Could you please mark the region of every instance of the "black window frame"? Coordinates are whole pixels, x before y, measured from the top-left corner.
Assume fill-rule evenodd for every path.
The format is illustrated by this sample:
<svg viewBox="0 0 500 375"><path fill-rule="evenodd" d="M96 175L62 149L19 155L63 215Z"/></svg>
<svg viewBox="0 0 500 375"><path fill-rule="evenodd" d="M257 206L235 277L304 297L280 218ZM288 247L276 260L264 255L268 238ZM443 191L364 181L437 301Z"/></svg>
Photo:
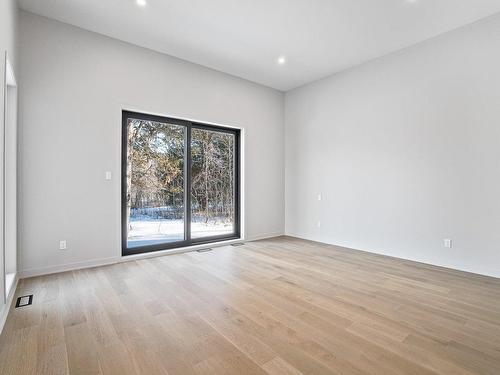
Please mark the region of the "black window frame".
<svg viewBox="0 0 500 375"><path fill-rule="evenodd" d="M122 256L132 255L164 250L175 249L191 246L237 239L241 239L241 203L240 180L241 176L240 171L241 167L240 163L241 159L240 154L240 139L241 133L239 129L219 126L210 124L143 113L132 111L122 110L122 136L121 183L121 228ZM128 248L127 243L128 233L126 224L127 222L127 159L128 137L128 119L130 118L185 126L184 165L184 240L158 244ZM235 138L234 155L234 194L235 198L234 217L234 232L226 235L214 236L197 238L193 239L190 232L191 218L191 141L191 133L192 129L198 129L233 134Z"/></svg>

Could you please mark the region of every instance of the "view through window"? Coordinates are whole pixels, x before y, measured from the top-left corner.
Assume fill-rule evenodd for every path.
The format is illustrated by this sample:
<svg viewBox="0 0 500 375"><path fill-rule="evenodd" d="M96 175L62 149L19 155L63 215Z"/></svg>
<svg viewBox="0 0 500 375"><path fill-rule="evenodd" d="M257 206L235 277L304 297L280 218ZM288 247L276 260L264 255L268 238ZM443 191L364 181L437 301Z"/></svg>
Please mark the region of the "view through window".
<svg viewBox="0 0 500 375"><path fill-rule="evenodd" d="M122 221L123 254L131 254L239 237L238 151L239 135L237 130L222 128L179 120L128 112L123 112Z"/></svg>
<svg viewBox="0 0 500 375"><path fill-rule="evenodd" d="M233 233L234 229L234 156L235 135L202 129L193 129L191 141L192 172L191 193L191 208L192 212L191 221L191 233L193 238L208 236L218 236Z"/></svg>

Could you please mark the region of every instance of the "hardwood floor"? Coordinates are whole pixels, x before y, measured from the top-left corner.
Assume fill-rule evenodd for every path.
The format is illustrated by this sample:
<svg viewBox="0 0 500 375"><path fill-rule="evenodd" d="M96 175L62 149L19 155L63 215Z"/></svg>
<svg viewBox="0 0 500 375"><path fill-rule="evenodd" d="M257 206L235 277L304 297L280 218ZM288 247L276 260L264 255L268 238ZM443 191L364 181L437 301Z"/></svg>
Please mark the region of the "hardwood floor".
<svg viewBox="0 0 500 375"><path fill-rule="evenodd" d="M180 254L22 280L18 286L17 295L34 294L33 306L11 310L0 343L0 374L7 374L237 374L384 374L500 374L500 280L286 237L253 242L240 247L222 247L210 252Z"/></svg>

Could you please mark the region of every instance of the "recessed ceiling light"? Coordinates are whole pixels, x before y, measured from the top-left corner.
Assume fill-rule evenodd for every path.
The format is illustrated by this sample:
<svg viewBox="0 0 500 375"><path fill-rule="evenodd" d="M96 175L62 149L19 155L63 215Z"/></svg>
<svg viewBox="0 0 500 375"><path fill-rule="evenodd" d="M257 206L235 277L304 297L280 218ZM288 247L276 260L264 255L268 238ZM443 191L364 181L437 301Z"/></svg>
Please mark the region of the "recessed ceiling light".
<svg viewBox="0 0 500 375"><path fill-rule="evenodd" d="M138 6L143 7L147 5L147 4L146 0L136 0L136 2Z"/></svg>
<svg viewBox="0 0 500 375"><path fill-rule="evenodd" d="M284 65L286 62L286 57L282 55L278 57L277 62L280 65Z"/></svg>

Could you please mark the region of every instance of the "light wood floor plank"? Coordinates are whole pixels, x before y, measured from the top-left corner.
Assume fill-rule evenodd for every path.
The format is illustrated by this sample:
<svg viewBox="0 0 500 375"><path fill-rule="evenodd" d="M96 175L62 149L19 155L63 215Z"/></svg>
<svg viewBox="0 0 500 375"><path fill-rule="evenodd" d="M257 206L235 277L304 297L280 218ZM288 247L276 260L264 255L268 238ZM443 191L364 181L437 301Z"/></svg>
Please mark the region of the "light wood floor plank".
<svg viewBox="0 0 500 375"><path fill-rule="evenodd" d="M413 262L286 237L251 242L239 247L221 247L209 252L179 254L21 280L15 295L34 294L33 305L11 310L0 340L0 374L23 374L163 375L242 374L299 375L314 374L373 375L500 374L500 280Z"/></svg>

